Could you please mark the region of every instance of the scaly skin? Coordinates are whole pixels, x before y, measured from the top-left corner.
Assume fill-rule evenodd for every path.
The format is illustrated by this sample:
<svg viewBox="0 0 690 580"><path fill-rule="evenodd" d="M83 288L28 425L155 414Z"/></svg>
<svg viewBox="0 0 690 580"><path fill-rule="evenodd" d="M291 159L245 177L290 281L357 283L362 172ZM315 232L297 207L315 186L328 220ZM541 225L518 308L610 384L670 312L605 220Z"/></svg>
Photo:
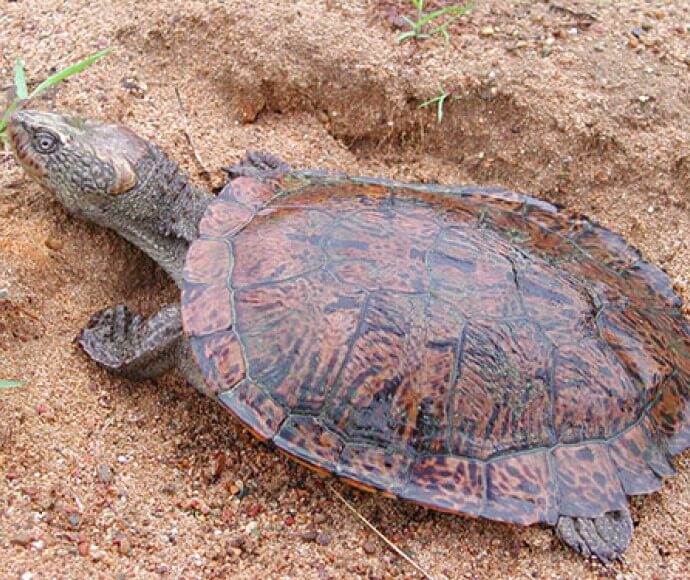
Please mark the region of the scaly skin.
<svg viewBox="0 0 690 580"><path fill-rule="evenodd" d="M113 230L138 247L163 267L177 284L181 285L185 255L190 245L198 236L198 224L213 196L190 185L175 163L169 160L154 146L124 127L34 111L23 111L13 114L9 123L10 142L19 161L28 174L59 199L70 213ZM143 380L166 372L175 366L199 391L206 392L206 386L182 329L179 304L172 304L146 320L120 305L96 313L80 335L80 343L89 356L106 369L134 380ZM630 542L632 535L632 523L627 509L593 518L561 516L556 525L556 533L562 541L584 556L594 555L604 562L619 558ZM251 154L248 159L228 170L230 177L245 175L262 178L271 177L290 170L279 160L267 154Z"/></svg>

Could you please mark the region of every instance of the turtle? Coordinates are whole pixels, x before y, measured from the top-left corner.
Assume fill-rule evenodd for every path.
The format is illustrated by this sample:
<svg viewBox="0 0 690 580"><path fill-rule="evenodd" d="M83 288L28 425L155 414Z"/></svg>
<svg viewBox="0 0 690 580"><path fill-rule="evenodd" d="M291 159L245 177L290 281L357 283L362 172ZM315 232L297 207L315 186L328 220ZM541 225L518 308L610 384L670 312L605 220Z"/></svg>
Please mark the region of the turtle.
<svg viewBox="0 0 690 580"><path fill-rule="evenodd" d="M500 187L418 184L314 170L296 170L268 153L254 152L226 170L229 180L218 196L199 189L160 149L124 126L34 110L13 113L8 128L10 142L21 166L73 214L119 233L159 264L181 289L181 300L146 319L120 304L94 314L77 339L96 364L137 382L177 369L202 393L216 400L262 441L315 470L361 488L444 512L522 525L552 525L562 542L582 555L608 562L620 557L632 539L633 527L627 497L659 491L663 479L674 474L672 458L690 447L690 327L669 277L617 234L576 212Z"/></svg>

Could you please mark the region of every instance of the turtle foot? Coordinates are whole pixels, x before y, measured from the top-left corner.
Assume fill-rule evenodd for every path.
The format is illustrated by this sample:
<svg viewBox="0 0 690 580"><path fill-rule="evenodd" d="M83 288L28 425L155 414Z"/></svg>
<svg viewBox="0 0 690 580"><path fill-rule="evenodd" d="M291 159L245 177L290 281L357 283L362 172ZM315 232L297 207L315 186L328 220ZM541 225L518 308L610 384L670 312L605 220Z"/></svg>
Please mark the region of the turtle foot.
<svg viewBox="0 0 690 580"><path fill-rule="evenodd" d="M175 362L175 355L181 341L182 333L179 305L169 305L148 320L137 314L133 314L125 305L119 305L95 313L86 326L77 337L77 341L83 349L96 363L112 372L133 380L141 380L161 374L171 368Z"/></svg>
<svg viewBox="0 0 690 580"><path fill-rule="evenodd" d="M629 512L621 510L608 512L602 516L595 518L581 518L565 516L560 517L556 526L556 533L563 543L585 557L594 556L607 565L612 561L620 559L622 554L628 546L632 538L633 526Z"/></svg>
<svg viewBox="0 0 690 580"><path fill-rule="evenodd" d="M223 167L223 171L228 175L230 179L235 179L239 177L251 177L260 180L268 180L275 179L283 175L292 171L291 166L278 157L266 152L252 151L247 151L247 155L236 164L228 167Z"/></svg>

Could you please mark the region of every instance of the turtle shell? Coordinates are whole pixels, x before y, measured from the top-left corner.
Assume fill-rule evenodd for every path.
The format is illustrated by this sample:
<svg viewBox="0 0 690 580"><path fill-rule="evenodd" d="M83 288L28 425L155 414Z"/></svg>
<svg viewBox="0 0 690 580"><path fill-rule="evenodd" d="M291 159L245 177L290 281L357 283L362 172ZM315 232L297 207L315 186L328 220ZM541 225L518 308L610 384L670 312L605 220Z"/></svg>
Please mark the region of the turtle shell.
<svg viewBox="0 0 690 580"><path fill-rule="evenodd" d="M668 458L690 447L690 329L666 274L645 262L622 238L579 215L569 214L539 200L494 188L451 188L312 174L292 174L269 186L245 176L232 181L208 208L186 260L182 301L183 322L209 392L255 434L301 462L363 488L374 489L439 510L523 524L556 522L558 516L593 517L626 507L626 495L650 493L674 470Z"/></svg>

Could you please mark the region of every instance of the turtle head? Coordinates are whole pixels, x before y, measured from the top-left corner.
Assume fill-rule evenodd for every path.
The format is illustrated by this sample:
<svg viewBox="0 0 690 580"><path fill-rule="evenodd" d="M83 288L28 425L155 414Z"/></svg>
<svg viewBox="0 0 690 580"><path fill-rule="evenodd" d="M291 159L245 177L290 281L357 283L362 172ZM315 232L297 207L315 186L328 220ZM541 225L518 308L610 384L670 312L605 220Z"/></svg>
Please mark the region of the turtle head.
<svg viewBox="0 0 690 580"><path fill-rule="evenodd" d="M54 195L71 211L89 218L97 218L97 213L107 208L115 198L135 188L137 184L137 165L144 158L150 155L150 144L123 126L84 120L75 117L31 110L14 112L9 121L8 128L9 140L19 162L28 174Z"/></svg>
<svg viewBox="0 0 690 580"><path fill-rule="evenodd" d="M28 174L58 199L69 212L113 230L140 248L166 269L177 282L181 281L184 256L189 244L198 236L198 224L212 196L193 187L174 161L168 159L159 149L124 126L80 119L71 116L28 110L13 113L8 124L9 142L19 162Z"/></svg>

